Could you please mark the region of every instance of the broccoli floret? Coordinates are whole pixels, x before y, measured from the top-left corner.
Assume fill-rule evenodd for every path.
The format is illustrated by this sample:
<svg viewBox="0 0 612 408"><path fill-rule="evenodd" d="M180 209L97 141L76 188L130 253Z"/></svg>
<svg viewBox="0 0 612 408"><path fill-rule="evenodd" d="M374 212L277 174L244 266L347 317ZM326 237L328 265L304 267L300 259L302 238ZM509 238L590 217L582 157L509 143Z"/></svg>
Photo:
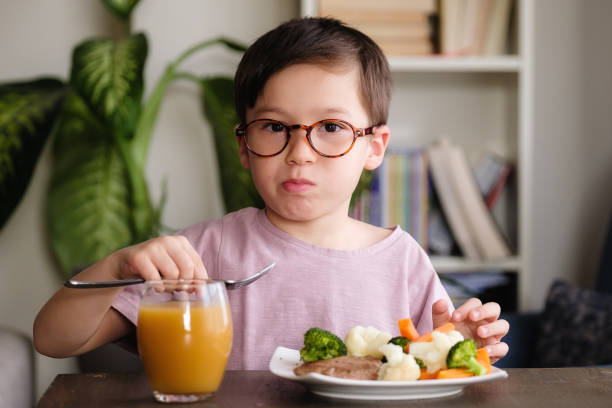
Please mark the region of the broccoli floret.
<svg viewBox="0 0 612 408"><path fill-rule="evenodd" d="M347 354L347 349L343 341L331 332L318 328L310 328L304 335L304 346L300 351L300 356L303 362L310 362L329 359Z"/></svg>
<svg viewBox="0 0 612 408"><path fill-rule="evenodd" d="M402 347L403 349L410 341L411 340L407 338L402 336L398 336L391 338L388 343L397 345ZM385 356L383 356L381 361L386 364L387 360Z"/></svg>
<svg viewBox="0 0 612 408"><path fill-rule="evenodd" d="M426 368L426 366L423 361L424 360L418 359L420 358L415 358L415 360L418 366L422 369Z"/></svg>
<svg viewBox="0 0 612 408"><path fill-rule="evenodd" d="M478 376L486 373L485 368L476 360L477 352L477 347L475 341L472 339L466 339L455 344L449 351L446 362L448 368L467 368L467 370Z"/></svg>
<svg viewBox="0 0 612 408"><path fill-rule="evenodd" d="M402 336L395 336L397 337L393 337L388 343L390 343L401 346L403 349L410 341L411 340L407 338Z"/></svg>

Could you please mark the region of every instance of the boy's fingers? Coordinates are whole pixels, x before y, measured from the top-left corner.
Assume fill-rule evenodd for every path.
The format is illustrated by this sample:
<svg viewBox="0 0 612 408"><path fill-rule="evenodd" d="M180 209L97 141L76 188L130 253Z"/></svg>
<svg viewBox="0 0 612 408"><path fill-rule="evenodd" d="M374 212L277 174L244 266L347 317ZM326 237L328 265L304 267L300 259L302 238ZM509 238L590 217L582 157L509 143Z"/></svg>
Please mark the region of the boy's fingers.
<svg viewBox="0 0 612 408"><path fill-rule="evenodd" d="M185 238L183 242L183 246L186 252L191 259L193 263L194 267L194 272L193 277L196 279L207 279L208 275L200 256L186 238Z"/></svg>
<svg viewBox="0 0 612 408"><path fill-rule="evenodd" d="M496 361L505 356L508 352L509 348L507 344L503 342L501 342L491 345L487 345L486 348L490 358L491 362L492 363L497 362Z"/></svg>
<svg viewBox="0 0 612 408"><path fill-rule="evenodd" d="M432 316L433 328L436 328L450 321L450 315L448 305L445 299L441 299L437 301L432 305Z"/></svg>
<svg viewBox="0 0 612 408"><path fill-rule="evenodd" d="M496 340L496 341L507 334L509 329L509 324L506 320L500 319L488 324L478 327L477 331L477 335L481 338L491 338Z"/></svg>
<svg viewBox="0 0 612 408"><path fill-rule="evenodd" d="M453 321L457 322L462 321L466 318L471 311L482 306L482 302L477 298L470 298L463 304L455 310L452 317Z"/></svg>
<svg viewBox="0 0 612 408"><path fill-rule="evenodd" d="M152 260L163 280L164 279L179 279L179 269L175 262L168 252L163 247L157 250L152 252L151 255Z"/></svg>
<svg viewBox="0 0 612 408"><path fill-rule="evenodd" d="M142 253L135 255L129 262L130 268L135 271L137 275L138 275L146 280L157 280L161 278L157 268L149 257Z"/></svg>
<svg viewBox="0 0 612 408"><path fill-rule="evenodd" d="M195 269L196 267L192 256L180 241L174 240L167 245L166 249L173 262L174 262L178 269L179 278L186 279L192 279L195 274Z"/></svg>
<svg viewBox="0 0 612 408"><path fill-rule="evenodd" d="M500 314L501 310L500 305L494 302L489 302L479 307L475 308L470 311L468 316L470 320L475 322L480 320L484 320L490 322L497 320Z"/></svg>

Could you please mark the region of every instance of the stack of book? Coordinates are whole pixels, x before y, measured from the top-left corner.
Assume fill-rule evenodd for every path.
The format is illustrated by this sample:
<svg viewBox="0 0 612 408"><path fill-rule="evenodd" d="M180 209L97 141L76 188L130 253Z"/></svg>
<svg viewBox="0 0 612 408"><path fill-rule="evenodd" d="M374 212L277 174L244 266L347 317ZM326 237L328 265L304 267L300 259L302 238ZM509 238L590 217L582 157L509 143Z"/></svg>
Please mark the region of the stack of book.
<svg viewBox="0 0 612 408"><path fill-rule="evenodd" d="M390 226L399 225L413 236L425 250L433 254L452 255L458 252L466 258L474 260L491 260L507 258L511 253L509 246L490 210L497 200L506 183L511 166L507 160L491 153L485 154L473 171L462 149L443 138L423 149L407 150L389 149L383 163L374 173L371 190L361 195L352 209L351 216L379 226Z"/></svg>
<svg viewBox="0 0 612 408"><path fill-rule="evenodd" d="M513 0L440 0L440 49L442 54L475 55L499 55L508 53L508 46L510 38L510 23L512 10L515 9Z"/></svg>
<svg viewBox="0 0 612 408"><path fill-rule="evenodd" d="M454 237L464 256L469 259L482 260L502 259L510 256L510 249L486 204L480 191L473 172L463 150L458 146L452 144L445 138L427 147L433 179L442 208Z"/></svg>
<svg viewBox="0 0 612 408"><path fill-rule="evenodd" d="M432 54L434 50L432 38L435 32L432 28L430 17L437 14L437 0L432 0L319 0L319 15L326 17L335 17L356 28L372 38L387 55L421 55Z"/></svg>

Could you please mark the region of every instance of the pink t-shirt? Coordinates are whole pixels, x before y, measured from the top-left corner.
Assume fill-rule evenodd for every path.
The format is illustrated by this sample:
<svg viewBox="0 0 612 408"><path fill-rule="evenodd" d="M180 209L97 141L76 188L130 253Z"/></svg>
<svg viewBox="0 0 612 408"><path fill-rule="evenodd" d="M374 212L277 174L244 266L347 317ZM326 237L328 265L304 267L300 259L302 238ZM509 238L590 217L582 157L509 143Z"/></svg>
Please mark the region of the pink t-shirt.
<svg viewBox="0 0 612 408"><path fill-rule="evenodd" d="M227 369L266 369L275 348L280 345L296 349L303 347L303 335L310 327L321 327L343 338L349 330L356 325L371 326L398 336L397 320L411 316L419 332L432 330L431 305L441 297L451 303L426 254L414 239L399 227L395 227L387 238L367 248L355 250L338 250L319 247L300 240L280 230L269 221L263 210L248 208L230 214L218 220L199 223L182 231L200 255L210 277L222 279L241 279L275 261L276 265L269 273L251 285L241 289L228 292L234 328L233 346ZM142 288L138 285L126 288L112 305L136 326L139 297Z"/></svg>

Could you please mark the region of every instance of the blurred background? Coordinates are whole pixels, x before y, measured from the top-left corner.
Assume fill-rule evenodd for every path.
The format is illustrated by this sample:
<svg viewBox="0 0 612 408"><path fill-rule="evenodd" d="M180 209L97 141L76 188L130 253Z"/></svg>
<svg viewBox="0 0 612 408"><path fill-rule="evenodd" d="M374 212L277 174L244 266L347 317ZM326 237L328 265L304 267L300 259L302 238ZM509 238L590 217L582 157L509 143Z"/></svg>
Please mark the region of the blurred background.
<svg viewBox="0 0 612 408"><path fill-rule="evenodd" d="M426 54L390 56L394 79L394 92L389 123L392 131L390 146L398 151L424 147L443 136L463 147L472 166L486 152L496 153L513 164L514 179L498 220L511 252L501 261L465 260L460 251L433 260L440 273L498 270L516 275L515 309L523 311L542 310L551 281L561 278L584 288L593 287L612 210L612 122L609 110L612 105L612 27L608 21L612 11L612 2L605 0L527 0L529 13L513 12L509 16L510 35L508 48L493 56L459 55L477 61L466 63L432 61ZM198 85L185 81L171 84L162 102L146 163L146 174L153 203L162 196L162 180L167 180L167 201L162 216L163 224L175 230L200 221L220 217L226 212L220 186L219 169L211 127L202 113ZM248 45L260 35L291 18L316 13L324 2L289 0L229 0L222 2L207 0L141 0L131 16L131 32L145 32L150 46L144 73L146 99L169 62L196 42L222 35ZM16 1L0 0L0 83L28 80L43 76L69 78L73 46L92 36L121 37L126 29L99 0ZM47 143L35 168L34 175L19 205L0 231L0 270L3 280L0 290L0 325L31 336L33 317L64 280L50 248L45 218L45 204L51 169L51 144ZM198 75L233 74L241 54L215 46L190 58L182 68ZM34 353L34 401L39 399L56 374L78 371L75 359L51 359Z"/></svg>

